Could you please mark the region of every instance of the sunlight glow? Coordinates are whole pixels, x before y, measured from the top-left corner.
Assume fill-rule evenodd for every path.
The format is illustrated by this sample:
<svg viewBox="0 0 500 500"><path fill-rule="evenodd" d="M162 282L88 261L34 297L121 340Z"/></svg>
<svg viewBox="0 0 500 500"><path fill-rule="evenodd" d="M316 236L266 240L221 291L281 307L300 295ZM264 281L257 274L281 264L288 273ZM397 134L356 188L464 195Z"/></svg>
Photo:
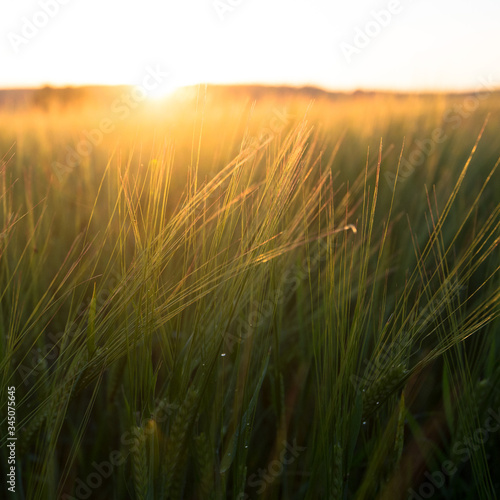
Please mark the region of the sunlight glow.
<svg viewBox="0 0 500 500"><path fill-rule="evenodd" d="M332 89L475 89L480 78L500 82L500 32L496 23L500 13L500 3L489 0L479 0L474 5L464 0L433 2L429 0L364 0L350 4L319 0L277 0L271 3L260 0L194 0L190 2L160 2L152 0L122 2L117 0L80 2L64 0L22 0L18 2L3 2L0 7L1 59L0 87L52 85L119 84L138 85L150 66L159 65L172 71L178 80L177 86L201 83L246 83L314 85ZM151 92L151 98L160 98L172 92L172 83Z"/></svg>
<svg viewBox="0 0 500 500"><path fill-rule="evenodd" d="M159 86L156 88L149 90L147 94L147 98L154 101L158 100L162 100L170 96L179 89L178 85L171 83L167 83L167 84ZM141 86L136 86L136 89L141 89Z"/></svg>

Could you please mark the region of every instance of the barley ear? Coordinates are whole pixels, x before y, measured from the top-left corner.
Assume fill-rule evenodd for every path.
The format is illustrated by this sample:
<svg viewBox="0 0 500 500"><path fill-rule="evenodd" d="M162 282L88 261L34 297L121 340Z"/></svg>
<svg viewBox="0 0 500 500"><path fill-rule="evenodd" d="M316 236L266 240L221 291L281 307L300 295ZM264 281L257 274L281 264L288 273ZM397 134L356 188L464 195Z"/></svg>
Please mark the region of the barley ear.
<svg viewBox="0 0 500 500"><path fill-rule="evenodd" d="M198 399L198 391L191 387L188 391L185 399L180 407L171 427L166 447L165 480L165 490L167 497L176 475L181 474L181 462L182 454L186 446L187 433L195 419Z"/></svg>
<svg viewBox="0 0 500 500"><path fill-rule="evenodd" d="M395 463L398 464L401 458L403 450L404 440L404 431L406 411L404 393L402 393L399 406L399 410L395 441L395 449L394 447L395 455Z"/></svg>
<svg viewBox="0 0 500 500"><path fill-rule="evenodd" d="M132 451L132 463L134 488L137 500L146 500L148 482L147 465L146 442L146 437L144 431L141 427L135 427L137 438L136 444Z"/></svg>
<svg viewBox="0 0 500 500"><path fill-rule="evenodd" d="M408 376L408 372L403 364L399 364L394 366L393 366L367 389L363 392L363 418L367 418L378 409L383 402L384 402L403 385Z"/></svg>
<svg viewBox="0 0 500 500"><path fill-rule="evenodd" d="M212 490L213 480L213 470L214 470L209 441L205 433L202 433L194 438L194 454L197 470L199 483L198 486L199 493L201 498L207 498Z"/></svg>
<svg viewBox="0 0 500 500"><path fill-rule="evenodd" d="M330 493L330 500L341 500L343 491L343 452L342 448L339 443L336 443L333 448L333 460L332 483L332 490Z"/></svg>

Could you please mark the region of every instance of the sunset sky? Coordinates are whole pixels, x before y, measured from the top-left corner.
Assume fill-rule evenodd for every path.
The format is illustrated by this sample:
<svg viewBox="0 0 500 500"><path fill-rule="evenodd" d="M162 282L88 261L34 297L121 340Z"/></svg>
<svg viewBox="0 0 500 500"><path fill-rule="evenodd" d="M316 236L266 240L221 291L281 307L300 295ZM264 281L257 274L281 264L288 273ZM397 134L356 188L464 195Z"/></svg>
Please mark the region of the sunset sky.
<svg viewBox="0 0 500 500"><path fill-rule="evenodd" d="M261 83L303 85L317 85L332 89L474 89L482 87L481 81L489 81L500 87L500 2L496 0L440 0L395 0L344 2L329 0L143 0L139 1L123 0L31 0L2 3L0 7L0 89L19 86L101 84L137 84L145 76L148 67L160 67L170 71L169 87L202 82L223 83Z"/></svg>

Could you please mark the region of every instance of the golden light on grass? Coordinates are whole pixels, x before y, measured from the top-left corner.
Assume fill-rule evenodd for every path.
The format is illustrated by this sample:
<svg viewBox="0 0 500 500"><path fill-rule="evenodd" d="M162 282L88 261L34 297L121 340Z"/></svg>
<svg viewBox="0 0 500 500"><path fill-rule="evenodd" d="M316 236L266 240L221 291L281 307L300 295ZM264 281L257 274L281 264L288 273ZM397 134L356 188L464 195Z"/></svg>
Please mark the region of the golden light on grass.
<svg viewBox="0 0 500 500"><path fill-rule="evenodd" d="M0 402L5 406L0 446L16 447L15 466L9 467L13 448L0 459L0 471L18 500L93 498L168 499L315 498L430 498L437 488L447 498L496 498L495 470L500 470L497 429L487 426L499 406L500 354L499 182L500 73L491 54L500 35L496 25L464 2L361 2L203 0L188 2L143 2L38 0L30 12L21 2L4 2L0 24L12 51L3 58L0 85L47 86L0 91ZM459 474L442 475L456 466L422 473L430 482L413 475L465 451ZM452 89L478 89L476 93L424 94L422 89ZM454 445L474 440L475 454ZM464 22L454 23L445 5ZM489 43L476 32L493 34ZM391 88L402 93L370 91Z"/></svg>

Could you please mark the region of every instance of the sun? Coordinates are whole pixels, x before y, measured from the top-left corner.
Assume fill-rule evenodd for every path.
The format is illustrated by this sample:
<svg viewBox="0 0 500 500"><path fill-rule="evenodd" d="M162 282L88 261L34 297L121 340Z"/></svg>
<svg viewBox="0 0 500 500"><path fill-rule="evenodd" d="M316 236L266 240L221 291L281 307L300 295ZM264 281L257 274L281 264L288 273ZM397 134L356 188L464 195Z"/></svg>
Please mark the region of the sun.
<svg viewBox="0 0 500 500"><path fill-rule="evenodd" d="M171 96L175 91L179 89L179 85L173 82L166 82L166 83L159 85L155 88L148 90L147 95L148 100L162 100L166 98Z"/></svg>
<svg viewBox="0 0 500 500"><path fill-rule="evenodd" d="M139 84L138 82L133 86L132 93L142 100L146 99L151 100L163 99L171 95L179 86L177 80L172 72L161 65L157 64L155 65L147 65Z"/></svg>

